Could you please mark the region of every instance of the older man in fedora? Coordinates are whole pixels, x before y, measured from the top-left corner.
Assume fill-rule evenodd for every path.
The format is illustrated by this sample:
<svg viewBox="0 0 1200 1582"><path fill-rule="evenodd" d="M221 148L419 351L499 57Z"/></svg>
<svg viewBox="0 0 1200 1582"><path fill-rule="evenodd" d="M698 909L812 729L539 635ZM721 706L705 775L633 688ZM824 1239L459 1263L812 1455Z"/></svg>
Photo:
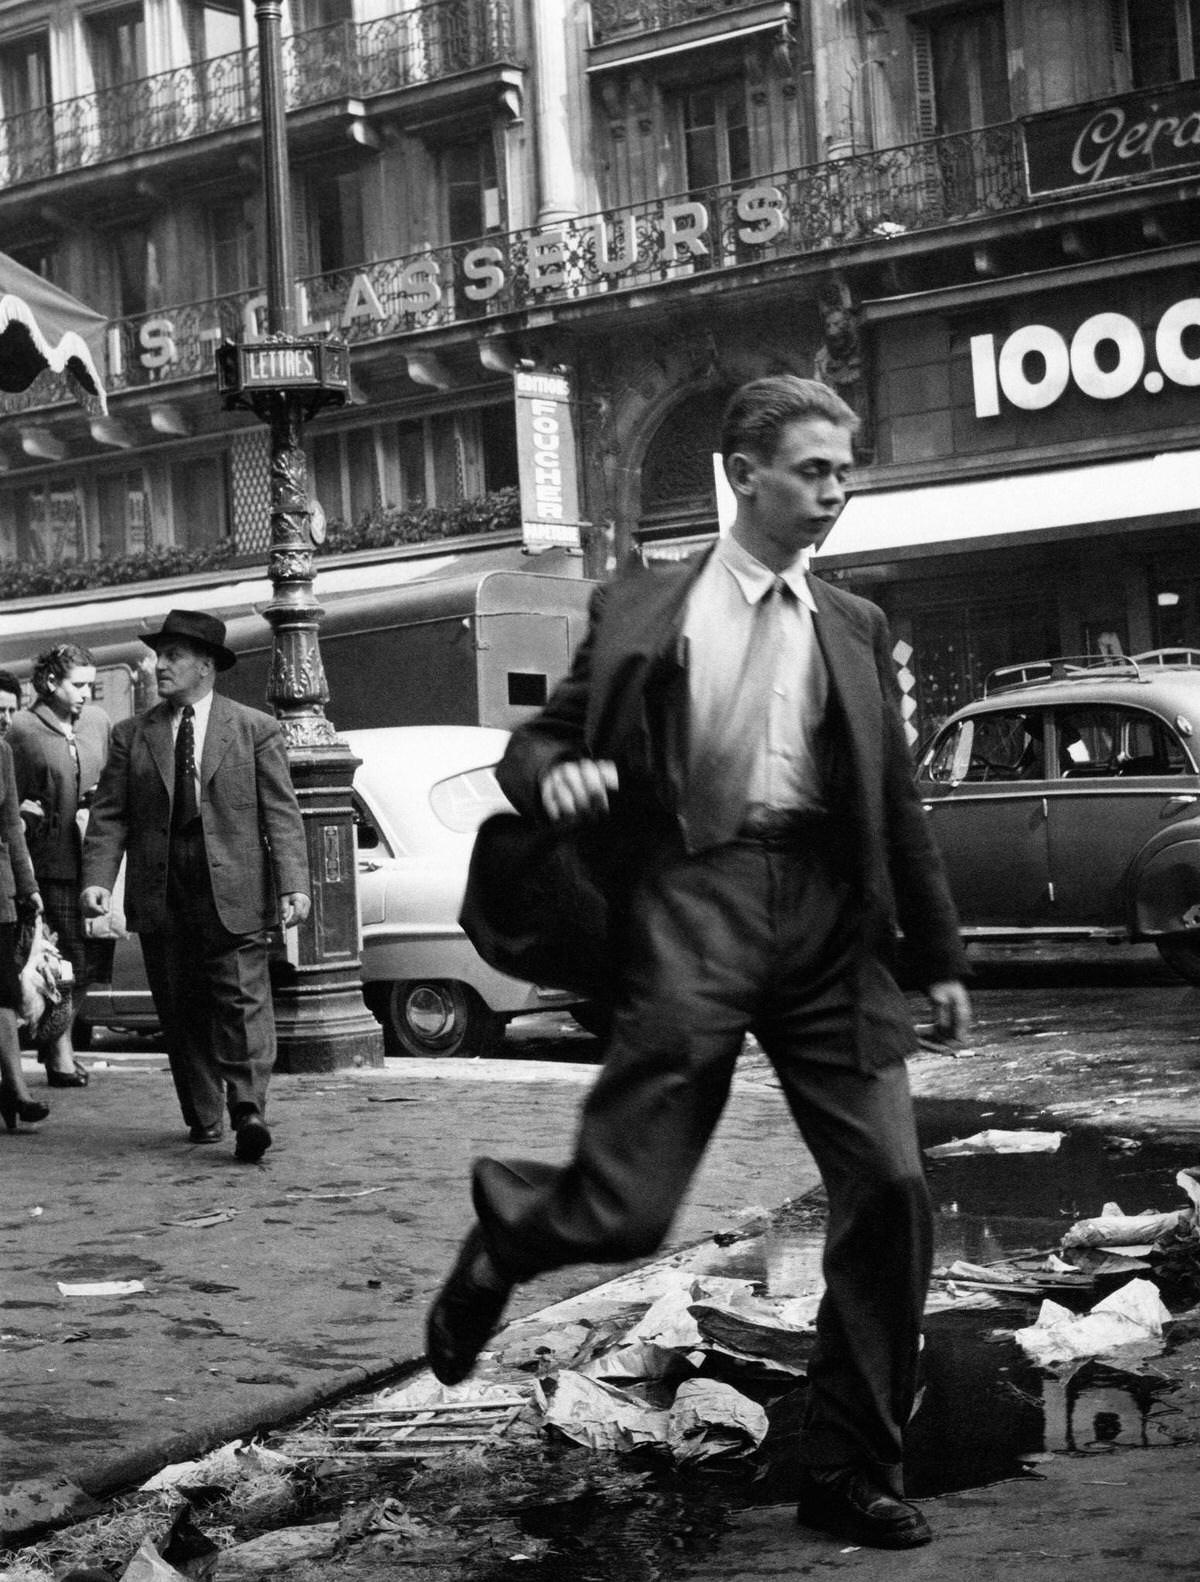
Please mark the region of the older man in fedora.
<svg viewBox="0 0 1200 1582"><path fill-rule="evenodd" d="M83 855L82 908L86 916L106 915L123 853L127 861L125 908L129 928L140 935L151 990L161 1023L180 1106L193 1144L217 1143L223 1135L226 1108L236 1135L235 1155L241 1161L257 1162L273 1141L266 1123L267 1085L275 1057L275 1033L268 968L269 930L305 920L310 906L306 843L280 729L273 717L214 693L215 677L236 663L221 621L204 612L172 610L159 632L143 639L154 652L159 703L114 728L109 758L94 797Z"/></svg>

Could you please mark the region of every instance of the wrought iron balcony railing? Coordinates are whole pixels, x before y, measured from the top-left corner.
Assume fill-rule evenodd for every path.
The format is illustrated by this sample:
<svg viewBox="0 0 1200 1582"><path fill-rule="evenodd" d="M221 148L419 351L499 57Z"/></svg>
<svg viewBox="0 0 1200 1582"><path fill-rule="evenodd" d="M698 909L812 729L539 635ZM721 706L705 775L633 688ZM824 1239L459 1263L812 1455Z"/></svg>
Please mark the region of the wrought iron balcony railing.
<svg viewBox="0 0 1200 1582"><path fill-rule="evenodd" d="M743 8L753 0L592 0L592 22L594 43L608 42L615 38L657 31L674 25L703 19Z"/></svg>
<svg viewBox="0 0 1200 1582"><path fill-rule="evenodd" d="M538 228L480 238L313 277L303 282L309 317L357 344L442 328L462 320L485 321L515 310L601 298L619 289L704 279L715 271L749 267L861 244L884 246L900 235L1027 206L1021 126L1009 123L765 176L757 180L635 204ZM257 332L266 298L249 291L118 321L109 326L109 390L117 392L209 375L213 371L212 346L224 337Z"/></svg>
<svg viewBox="0 0 1200 1582"><path fill-rule="evenodd" d="M164 147L256 120L259 114L259 72L256 48L207 60L0 120L0 185L10 187ZM370 98L509 59L514 45L511 0L432 0L413 9L365 22L340 24L294 34L284 41L284 73L287 108L296 109L346 97Z"/></svg>

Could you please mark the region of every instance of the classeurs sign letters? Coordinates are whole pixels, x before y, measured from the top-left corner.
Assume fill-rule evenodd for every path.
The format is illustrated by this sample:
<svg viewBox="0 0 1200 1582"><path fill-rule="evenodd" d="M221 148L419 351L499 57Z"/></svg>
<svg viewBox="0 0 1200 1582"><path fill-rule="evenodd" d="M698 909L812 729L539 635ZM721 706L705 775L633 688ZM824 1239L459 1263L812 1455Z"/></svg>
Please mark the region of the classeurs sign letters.
<svg viewBox="0 0 1200 1582"><path fill-rule="evenodd" d="M1148 394L1159 394L1167 383L1187 388L1200 386L1200 297L1178 301L1166 309L1154 330L1151 358L1140 326L1124 314L1104 311L1085 320L1068 340L1051 326L1032 324L1017 329L998 345L992 334L973 336L970 345L975 414L981 418L996 417L1001 413L1001 395L1018 410L1035 411L1054 405L1071 383L1082 393L1096 400L1115 400L1140 385Z"/></svg>

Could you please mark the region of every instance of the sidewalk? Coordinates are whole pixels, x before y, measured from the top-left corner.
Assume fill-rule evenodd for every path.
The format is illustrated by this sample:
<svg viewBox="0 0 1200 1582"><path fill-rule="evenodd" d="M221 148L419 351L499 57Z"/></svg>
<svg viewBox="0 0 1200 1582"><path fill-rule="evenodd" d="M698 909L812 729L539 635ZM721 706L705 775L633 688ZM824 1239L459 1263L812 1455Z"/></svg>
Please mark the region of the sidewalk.
<svg viewBox="0 0 1200 1582"><path fill-rule="evenodd" d="M65 1479L96 1497L139 1482L163 1465L298 1417L323 1401L421 1367L424 1310L456 1248L468 1216L467 1173L471 1157L487 1150L561 1159L594 1065L543 1060L388 1062L386 1069L274 1080L271 1118L277 1144L258 1168L235 1165L231 1145L189 1147L161 1056L85 1056L95 1071L88 1090L51 1093L53 1116L36 1132L0 1136L7 1253L0 1312L5 1388L0 1398L0 1533L17 1530L25 1496ZM1045 1479L994 1484L929 1502L938 1543L902 1556L853 1550L797 1529L786 1506L743 1513L711 1559L683 1566L690 1582L804 1576L851 1564L864 1582L896 1573L955 1582L1043 1578L1070 1559L1081 1576L1114 1579L1200 1575L1200 1539L1192 1513L1200 1453L1192 1443L1093 1457L1052 1456L1040 1469ZM678 1250L744 1224L748 1207L772 1208L813 1188L817 1179L769 1075L749 1060L669 1247ZM1046 1045L1008 1039L966 1059L926 1056L913 1062L914 1088L933 1100L995 1083L1016 1058L1044 1075ZM520 1289L510 1317L528 1315L621 1273L598 1267L568 1270ZM140 1280L145 1290L121 1297L62 1296L57 1283ZM1174 1000L1173 1041L1192 1011L1191 994ZM1086 1045L1091 1083L1105 1051L1100 1037ZM1178 1104L1178 1053L1167 1086Z"/></svg>
<svg viewBox="0 0 1200 1582"><path fill-rule="evenodd" d="M94 1495L141 1480L165 1463L296 1415L322 1399L421 1361L425 1312L469 1223L468 1168L475 1154L498 1151L554 1161L563 1157L593 1066L536 1060L388 1062L387 1069L274 1079L269 1117L276 1143L259 1167L235 1164L231 1145L189 1146L162 1057L96 1055L88 1089L53 1091L51 1118L36 1131L0 1135L6 1256L0 1310L5 1386L0 1399L0 1495L14 1484L65 1477ZM683 1246L731 1225L748 1205L774 1206L811 1188L817 1179L774 1089L749 1079L740 1083L670 1245ZM524 1314L608 1278L615 1270L583 1266L522 1287L511 1312ZM146 1288L127 1297L63 1296L57 1282L133 1281Z"/></svg>

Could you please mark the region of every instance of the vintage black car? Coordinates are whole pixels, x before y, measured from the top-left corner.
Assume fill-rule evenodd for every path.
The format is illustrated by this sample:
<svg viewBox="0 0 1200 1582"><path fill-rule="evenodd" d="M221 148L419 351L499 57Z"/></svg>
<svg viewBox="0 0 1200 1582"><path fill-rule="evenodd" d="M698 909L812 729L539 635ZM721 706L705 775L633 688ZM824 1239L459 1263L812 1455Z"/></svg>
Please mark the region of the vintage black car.
<svg viewBox="0 0 1200 1582"><path fill-rule="evenodd" d="M983 697L954 714L919 751L918 789L946 864L967 942L1152 941L1172 969L1200 984L1200 667L1200 656L1189 650L1161 650L1132 658L1047 659L1006 668L989 676Z"/></svg>

